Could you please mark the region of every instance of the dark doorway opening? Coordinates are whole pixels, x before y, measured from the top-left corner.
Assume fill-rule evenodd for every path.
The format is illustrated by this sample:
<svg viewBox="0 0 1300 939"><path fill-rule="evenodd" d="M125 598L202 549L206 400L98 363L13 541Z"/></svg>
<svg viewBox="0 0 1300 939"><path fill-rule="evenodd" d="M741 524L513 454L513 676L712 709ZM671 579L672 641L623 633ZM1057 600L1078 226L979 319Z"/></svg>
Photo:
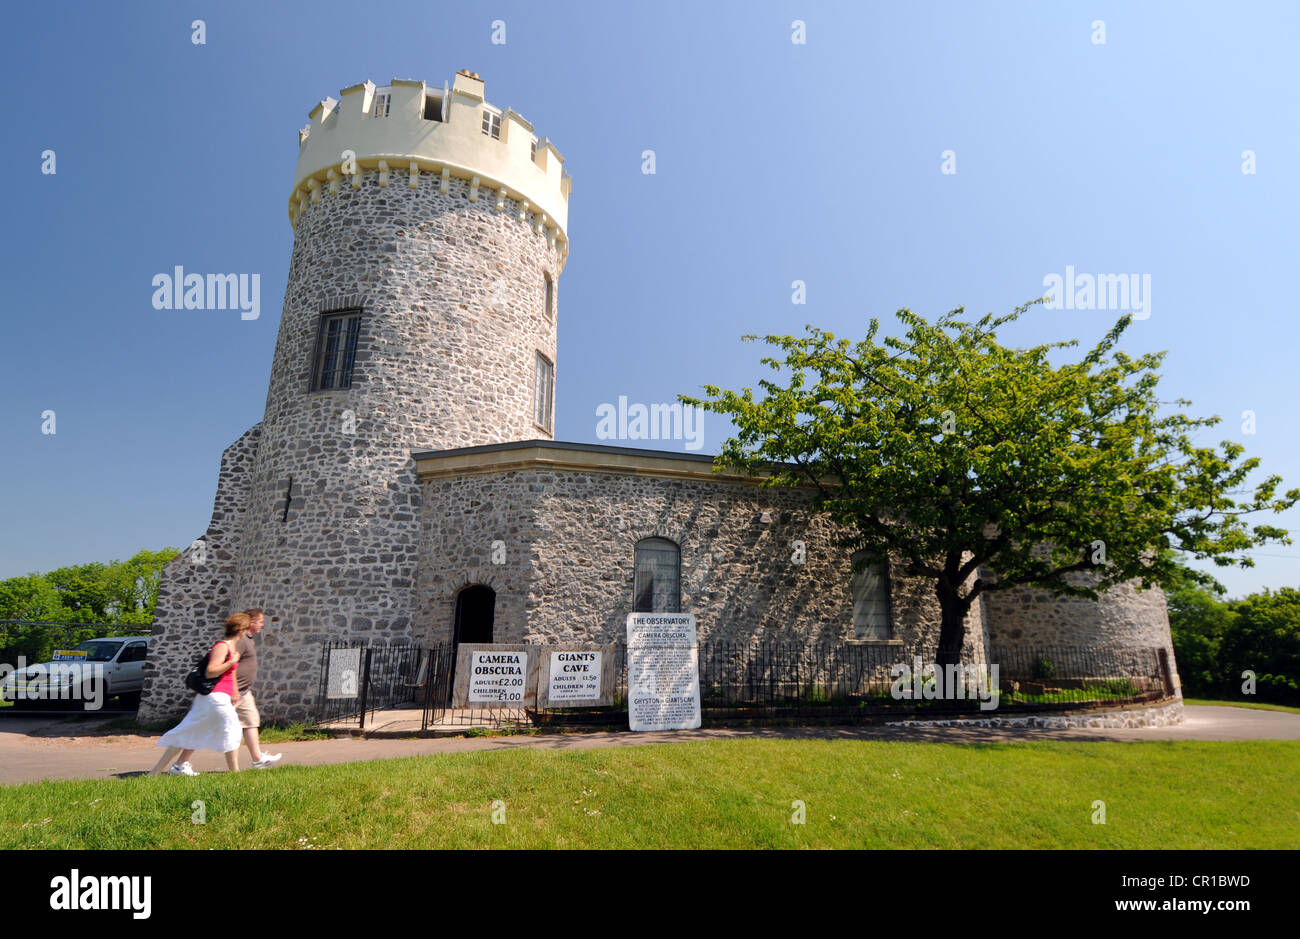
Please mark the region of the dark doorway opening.
<svg viewBox="0 0 1300 939"><path fill-rule="evenodd" d="M453 642L457 644L464 643L491 643L493 639L493 630L495 599L495 591L489 587L481 585L472 585L461 590L456 601Z"/></svg>
<svg viewBox="0 0 1300 939"><path fill-rule="evenodd" d="M493 639L493 629L495 605L495 592L492 588L482 585L472 585L461 589L456 599L453 639L456 649L462 643L491 643ZM449 699L455 684L454 679L448 689Z"/></svg>

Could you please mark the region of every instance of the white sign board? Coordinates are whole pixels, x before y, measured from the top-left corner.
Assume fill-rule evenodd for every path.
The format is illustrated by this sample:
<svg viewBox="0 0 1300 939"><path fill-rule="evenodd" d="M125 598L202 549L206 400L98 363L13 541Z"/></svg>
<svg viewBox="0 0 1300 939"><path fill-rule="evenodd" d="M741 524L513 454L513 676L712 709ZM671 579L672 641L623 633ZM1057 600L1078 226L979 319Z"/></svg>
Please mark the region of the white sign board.
<svg viewBox="0 0 1300 939"><path fill-rule="evenodd" d="M342 699L358 697L358 688L361 663L361 648L357 647L329 649L327 677L327 699Z"/></svg>
<svg viewBox="0 0 1300 939"><path fill-rule="evenodd" d="M632 731L655 731L699 728L702 722L700 704L697 631L694 614L666 613L631 613L627 619L627 653L629 726Z"/></svg>
<svg viewBox="0 0 1300 939"><path fill-rule="evenodd" d="M599 650L576 650L572 651L551 651L550 656L550 666L547 687L548 703L597 700L601 698L603 655Z"/></svg>
<svg viewBox="0 0 1300 939"><path fill-rule="evenodd" d="M528 656L525 651L472 650L469 655L470 668L467 699L470 705L485 703L523 703L527 681Z"/></svg>

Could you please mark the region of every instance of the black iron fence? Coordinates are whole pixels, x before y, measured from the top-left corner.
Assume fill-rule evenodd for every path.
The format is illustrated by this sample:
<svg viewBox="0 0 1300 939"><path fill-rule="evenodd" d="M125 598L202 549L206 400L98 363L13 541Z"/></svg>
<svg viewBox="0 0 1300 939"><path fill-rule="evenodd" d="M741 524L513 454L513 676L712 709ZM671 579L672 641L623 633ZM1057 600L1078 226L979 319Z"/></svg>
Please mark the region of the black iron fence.
<svg viewBox="0 0 1300 939"><path fill-rule="evenodd" d="M862 722L959 714L1014 714L1146 703L1174 694L1168 650L1152 648L1102 650L1076 646L1009 644L991 646L985 662L936 669L932 650L860 644L810 645L705 641L699 647L700 698L705 723L789 719ZM323 653L317 721L366 725L377 710L418 709L422 728L527 725L626 725L628 686L626 646L619 645L607 666L615 669L613 704L601 707L551 708L451 708L455 664L455 646L363 646L327 642Z"/></svg>

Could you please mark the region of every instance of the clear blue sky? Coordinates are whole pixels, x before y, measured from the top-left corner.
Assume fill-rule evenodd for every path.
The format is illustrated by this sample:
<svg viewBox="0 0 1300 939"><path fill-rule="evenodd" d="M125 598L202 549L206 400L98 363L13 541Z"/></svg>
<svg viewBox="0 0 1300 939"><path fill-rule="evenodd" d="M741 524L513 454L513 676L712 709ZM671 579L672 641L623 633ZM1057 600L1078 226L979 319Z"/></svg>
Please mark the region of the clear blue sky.
<svg viewBox="0 0 1300 939"><path fill-rule="evenodd" d="M1193 399L1192 412L1225 418L1201 440L1237 439L1291 486L1300 485L1296 363L1300 331L1293 298L1300 227L1300 16L1294 3L699 3L493 2L489 4L380 3L22 4L7 9L3 42L5 223L0 230L7 300L0 344L0 577L190 542L207 528L221 450L261 418L293 235L285 211L297 154L296 132L317 100L357 81L412 77L440 84L462 66L482 74L490 102L519 110L556 143L574 180L569 229L573 251L560 283L557 439L596 442L596 406L607 401L670 401L706 382L735 388L760 378L759 349L739 342L742 332L797 332L808 322L851 337L903 305L931 317L962 304L971 312L1002 311L1044 293L1043 277L1065 271L1151 274L1151 312L1124 339L1129 352L1169 349L1161 397ZM263 312L254 322L230 312L153 310L151 278L178 265L192 271L260 273ZM1093 343L1117 318L1110 310L1041 310L1003 338L1024 343L1071 337ZM1217 572L1233 593L1300 583L1300 547L1272 546L1249 572ZM716 452L729 427L708 416L703 452ZM191 20L206 20L206 45L191 44ZM657 174L641 174L642 150L656 150ZM807 305L791 304L793 280L807 282ZM506 45L491 44L492 20L506 21ZM40 173L45 149L56 151L57 175ZM806 21L806 45L791 43L793 20ZM56 411L57 434L41 434L44 410ZM956 174L940 173L943 151L956 151ZM1256 434L1241 433L1242 411L1256 412ZM1255 151L1257 173L1242 174L1242 151ZM1094 44L1093 20L1104 20L1106 44ZM1281 521L1300 532L1300 512Z"/></svg>

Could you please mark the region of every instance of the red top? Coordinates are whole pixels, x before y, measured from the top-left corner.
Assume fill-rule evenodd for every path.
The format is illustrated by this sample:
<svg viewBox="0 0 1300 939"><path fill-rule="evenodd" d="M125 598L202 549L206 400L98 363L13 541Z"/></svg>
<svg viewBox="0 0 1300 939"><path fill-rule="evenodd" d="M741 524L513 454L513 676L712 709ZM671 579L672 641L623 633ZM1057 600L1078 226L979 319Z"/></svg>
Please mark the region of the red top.
<svg viewBox="0 0 1300 939"><path fill-rule="evenodd" d="M238 668L238 662L232 667L222 674L213 691L224 693L234 698L235 674ZM232 645L228 640L219 640L211 649L209 655L209 662L215 664L221 664L229 659L229 651Z"/></svg>

